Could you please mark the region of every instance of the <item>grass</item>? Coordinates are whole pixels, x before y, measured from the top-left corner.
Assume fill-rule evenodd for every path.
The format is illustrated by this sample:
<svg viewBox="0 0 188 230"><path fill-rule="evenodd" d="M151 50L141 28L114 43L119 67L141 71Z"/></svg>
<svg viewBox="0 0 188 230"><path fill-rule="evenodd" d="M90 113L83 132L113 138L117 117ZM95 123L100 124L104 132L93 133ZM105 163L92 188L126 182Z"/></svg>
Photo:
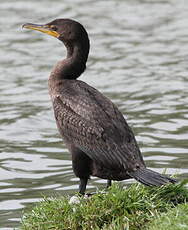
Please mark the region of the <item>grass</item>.
<svg viewBox="0 0 188 230"><path fill-rule="evenodd" d="M161 230L165 229L176 230L187 230L188 228L188 204L181 204L177 206L169 211L168 212L167 214L163 213L163 214L156 218L149 224L148 225L147 230Z"/></svg>
<svg viewBox="0 0 188 230"><path fill-rule="evenodd" d="M87 199L80 198L80 203L76 204L69 204L69 197L46 199L23 216L21 229L24 230L99 230L132 230L145 229L149 230L176 229L188 229L188 216L184 215L184 211L188 214L188 190L185 185L187 180L175 185L171 184L160 187L149 188L137 183L132 185L128 188L124 189L117 184L113 185L106 194L98 193ZM179 226L187 226L187 228L168 228L171 224L175 225L179 222ZM177 218L173 218L175 214ZM160 229L159 226L163 226Z"/></svg>

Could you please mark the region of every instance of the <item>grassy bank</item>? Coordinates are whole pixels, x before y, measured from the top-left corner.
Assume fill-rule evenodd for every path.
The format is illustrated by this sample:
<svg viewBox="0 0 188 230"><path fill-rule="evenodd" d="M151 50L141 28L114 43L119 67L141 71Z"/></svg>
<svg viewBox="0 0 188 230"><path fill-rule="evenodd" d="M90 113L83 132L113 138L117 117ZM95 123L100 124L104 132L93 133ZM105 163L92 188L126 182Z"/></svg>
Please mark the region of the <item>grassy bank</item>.
<svg viewBox="0 0 188 230"><path fill-rule="evenodd" d="M170 210L166 213L162 213L159 217L154 218L152 222L148 224L147 228L145 229L150 230L169 230L187 230L188 228L188 204L181 204Z"/></svg>
<svg viewBox="0 0 188 230"><path fill-rule="evenodd" d="M80 203L76 204L69 204L69 197L63 197L54 199L46 199L35 207L33 210L25 214L22 220L22 230L45 230L49 229L60 230L81 230L79 229L88 230L122 230L126 229L133 230L143 229L152 230L156 230L169 229L173 230L177 229L188 229L188 204L186 203L188 200L188 191L185 185L186 181L183 182L175 185L170 184L159 188L149 188L137 183L132 185L128 188L124 189L119 187L118 184L114 184L106 194L98 193L87 199L80 198ZM168 227L174 224L174 228Z"/></svg>

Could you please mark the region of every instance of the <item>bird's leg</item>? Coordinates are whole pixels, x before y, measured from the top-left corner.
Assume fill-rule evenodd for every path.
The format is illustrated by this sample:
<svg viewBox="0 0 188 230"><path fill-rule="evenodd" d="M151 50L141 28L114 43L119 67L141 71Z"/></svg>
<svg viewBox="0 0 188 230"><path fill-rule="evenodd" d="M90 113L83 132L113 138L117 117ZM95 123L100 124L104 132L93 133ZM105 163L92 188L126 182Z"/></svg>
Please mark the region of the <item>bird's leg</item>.
<svg viewBox="0 0 188 230"><path fill-rule="evenodd" d="M72 162L73 170L75 174L79 179L80 177L79 192L82 196L83 195L85 194L86 186L89 178L91 174L91 162L92 162L90 158L82 151L71 143L70 142L66 142L66 144L68 148L72 155Z"/></svg>
<svg viewBox="0 0 188 230"><path fill-rule="evenodd" d="M112 181L111 180L107 180L107 188L108 188L112 185Z"/></svg>
<svg viewBox="0 0 188 230"><path fill-rule="evenodd" d="M80 178L79 191L80 194L83 195L85 194L86 187L88 179L89 178Z"/></svg>

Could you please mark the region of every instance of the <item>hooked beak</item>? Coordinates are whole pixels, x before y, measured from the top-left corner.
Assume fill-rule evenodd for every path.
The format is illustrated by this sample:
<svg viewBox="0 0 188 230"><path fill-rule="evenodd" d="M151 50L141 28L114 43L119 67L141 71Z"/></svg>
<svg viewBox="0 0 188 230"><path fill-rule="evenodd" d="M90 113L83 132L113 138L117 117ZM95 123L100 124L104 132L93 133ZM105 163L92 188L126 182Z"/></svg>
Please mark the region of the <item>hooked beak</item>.
<svg viewBox="0 0 188 230"><path fill-rule="evenodd" d="M53 26L47 25L41 25L29 23L27 23L23 25L22 28L30 29L39 31L55 37L58 38L60 35L57 31L53 30Z"/></svg>

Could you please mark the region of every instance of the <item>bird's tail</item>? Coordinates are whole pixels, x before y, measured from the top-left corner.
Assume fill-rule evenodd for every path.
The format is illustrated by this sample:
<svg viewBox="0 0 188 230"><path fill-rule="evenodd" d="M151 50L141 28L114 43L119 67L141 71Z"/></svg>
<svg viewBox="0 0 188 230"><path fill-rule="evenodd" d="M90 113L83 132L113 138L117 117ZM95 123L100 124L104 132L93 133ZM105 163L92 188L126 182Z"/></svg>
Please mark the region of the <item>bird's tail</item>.
<svg viewBox="0 0 188 230"><path fill-rule="evenodd" d="M178 182L174 179L153 171L149 169L145 168L141 168L133 172L130 172L129 175L138 181L145 185L150 186L160 186L166 184L170 182L170 183L174 183Z"/></svg>

